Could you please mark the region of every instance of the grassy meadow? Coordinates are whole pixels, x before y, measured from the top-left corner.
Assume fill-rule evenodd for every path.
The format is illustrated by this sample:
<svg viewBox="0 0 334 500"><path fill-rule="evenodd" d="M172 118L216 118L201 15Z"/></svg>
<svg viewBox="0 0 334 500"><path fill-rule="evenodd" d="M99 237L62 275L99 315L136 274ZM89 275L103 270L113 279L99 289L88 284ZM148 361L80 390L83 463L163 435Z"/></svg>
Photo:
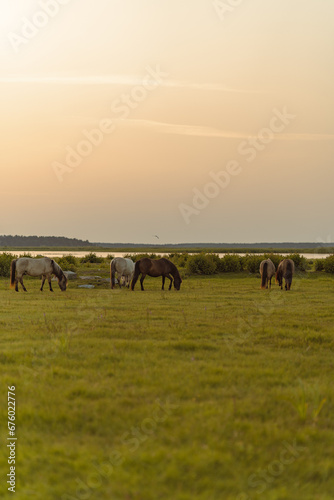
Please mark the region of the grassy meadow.
<svg viewBox="0 0 334 500"><path fill-rule="evenodd" d="M260 280L257 274L241 273L185 277L180 291L161 291L161 280L147 277L144 282L145 292L141 292L139 281L134 292L109 288L107 263L81 265L77 275L91 276L86 280L69 281L68 291L62 293L55 281L53 295L46 284L42 294L39 279L24 278L29 293L10 291L8 279L0 278L1 444L0 460L2 475L1 498L10 498L12 493L7 491L5 474L9 473L7 439L7 386L16 386L16 500L155 500L159 499L240 500L332 500L334 493L334 388L333 384L334 310L334 277L319 273L301 273L294 279L291 292L282 291L275 284L270 291L260 290ZM95 289L78 288L79 284L95 283Z"/></svg>

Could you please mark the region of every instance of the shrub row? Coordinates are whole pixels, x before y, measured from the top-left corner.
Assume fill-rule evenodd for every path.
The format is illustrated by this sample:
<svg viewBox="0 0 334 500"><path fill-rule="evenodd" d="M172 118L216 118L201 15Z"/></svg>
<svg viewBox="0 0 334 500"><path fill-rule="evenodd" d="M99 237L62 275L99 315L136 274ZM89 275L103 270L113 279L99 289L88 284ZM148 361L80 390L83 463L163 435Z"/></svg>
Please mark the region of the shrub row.
<svg viewBox="0 0 334 500"><path fill-rule="evenodd" d="M287 256L272 254L256 255L252 254L248 254L244 256L240 256L236 254L227 254L222 258L215 254L211 254L199 253L201 254L189 255L186 256L182 254L182 266L181 264L179 256L170 254L168 257L177 265L184 267L189 274L195 274L210 275L218 273L229 273L234 272L247 271L250 273L258 273L261 261L264 259L271 258L276 268L281 260L285 258L291 258L294 262L297 269L301 271L305 271L307 267L307 260L298 254L294 254Z"/></svg>
<svg viewBox="0 0 334 500"><path fill-rule="evenodd" d="M170 260L179 268L185 270L188 274L209 275L220 273L247 271L250 273L258 273L260 264L263 259L271 258L276 268L281 260L285 258L291 258L294 262L297 269L304 272L307 268L308 262L306 258L297 253L289 255L269 254L248 254L244 256L240 256L236 254L226 254L222 259L216 254L203 252L191 255L187 253L171 253L165 256ZM90 263L92 264L109 263L113 256L109 254L106 258L97 256L96 254L91 252L80 259L72 255L68 255L55 259L64 270L76 271L80 264ZM316 259L314 262L314 267L316 271L323 271L334 274L334 254L324 259ZM10 264L13 258L18 257L5 252L0 255L0 276L5 277L10 277ZM140 259L146 257L153 259L158 257L153 253L145 253L141 254L128 254L124 256L130 258L135 262ZM23 256L31 257L30 253Z"/></svg>

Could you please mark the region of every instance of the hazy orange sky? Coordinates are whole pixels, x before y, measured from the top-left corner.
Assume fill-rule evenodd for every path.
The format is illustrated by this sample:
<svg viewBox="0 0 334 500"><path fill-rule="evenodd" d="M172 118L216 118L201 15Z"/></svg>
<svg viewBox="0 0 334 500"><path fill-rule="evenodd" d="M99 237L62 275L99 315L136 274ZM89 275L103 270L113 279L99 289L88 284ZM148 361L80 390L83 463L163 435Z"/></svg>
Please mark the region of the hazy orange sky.
<svg viewBox="0 0 334 500"><path fill-rule="evenodd" d="M199 242L333 241L334 120L333 109L334 2L329 0L82 0L0 0L0 18L1 186L0 191L1 217L0 234L61 235L103 242L157 242L155 235L159 235L160 243Z"/></svg>

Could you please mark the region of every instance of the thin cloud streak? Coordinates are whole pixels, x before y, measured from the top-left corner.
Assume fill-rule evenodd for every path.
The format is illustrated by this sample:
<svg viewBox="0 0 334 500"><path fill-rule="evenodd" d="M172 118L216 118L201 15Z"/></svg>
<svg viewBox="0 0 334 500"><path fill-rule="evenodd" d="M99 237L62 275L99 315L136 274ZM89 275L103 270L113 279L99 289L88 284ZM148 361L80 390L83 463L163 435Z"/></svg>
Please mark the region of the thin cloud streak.
<svg viewBox="0 0 334 500"><path fill-rule="evenodd" d="M210 127L165 123L151 120L131 119L119 120L118 123L124 126L140 127L142 128L151 129L152 131L166 134L177 135L200 137L218 138L239 139L257 138L259 134L252 134L241 132L228 131ZM275 138L279 140L294 141L313 141L334 140L334 134L299 133L276 133Z"/></svg>
<svg viewBox="0 0 334 500"><path fill-rule="evenodd" d="M133 86L138 85L142 85L144 81L150 84L155 82L150 82L145 76L131 75L106 75L84 76L53 76L37 75L33 76L21 75L10 75L6 76L0 76L0 83L27 83L44 84L67 85L129 85ZM267 93L263 90L237 89L228 87L222 84L212 83L196 83L178 80L165 79L159 82L159 86L178 89L187 89L222 92L239 93Z"/></svg>
<svg viewBox="0 0 334 500"><path fill-rule="evenodd" d="M155 121L136 119L128 119L126 120L119 120L118 123L122 126L138 127L153 130L151 131L167 134L188 136L207 137L227 138L234 139L241 139L249 136L241 133L226 131L209 127L197 126L178 124L174 124Z"/></svg>

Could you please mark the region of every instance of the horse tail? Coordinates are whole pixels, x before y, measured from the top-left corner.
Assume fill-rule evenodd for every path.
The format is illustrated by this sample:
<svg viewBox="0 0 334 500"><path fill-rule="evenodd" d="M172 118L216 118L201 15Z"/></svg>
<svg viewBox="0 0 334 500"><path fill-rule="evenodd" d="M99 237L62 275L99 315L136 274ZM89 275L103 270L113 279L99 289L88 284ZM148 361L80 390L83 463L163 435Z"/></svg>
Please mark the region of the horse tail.
<svg viewBox="0 0 334 500"><path fill-rule="evenodd" d="M263 266L262 273L261 289L265 289L268 277L268 262L265 262Z"/></svg>
<svg viewBox="0 0 334 500"><path fill-rule="evenodd" d="M115 284L115 266L114 259L113 259L110 264L110 281L111 285L110 285L112 289L114 288Z"/></svg>
<svg viewBox="0 0 334 500"><path fill-rule="evenodd" d="M286 271L286 279L287 289L290 290L291 288L292 280L294 272L294 263L290 258L287 262Z"/></svg>
<svg viewBox="0 0 334 500"><path fill-rule="evenodd" d="M14 288L15 280L16 269L16 265L17 259L13 259L11 263L10 274L10 288Z"/></svg>
<svg viewBox="0 0 334 500"><path fill-rule="evenodd" d="M140 273L140 261L137 261L135 265L135 267L133 276L131 284L131 289L133 292L136 283L139 277Z"/></svg>

